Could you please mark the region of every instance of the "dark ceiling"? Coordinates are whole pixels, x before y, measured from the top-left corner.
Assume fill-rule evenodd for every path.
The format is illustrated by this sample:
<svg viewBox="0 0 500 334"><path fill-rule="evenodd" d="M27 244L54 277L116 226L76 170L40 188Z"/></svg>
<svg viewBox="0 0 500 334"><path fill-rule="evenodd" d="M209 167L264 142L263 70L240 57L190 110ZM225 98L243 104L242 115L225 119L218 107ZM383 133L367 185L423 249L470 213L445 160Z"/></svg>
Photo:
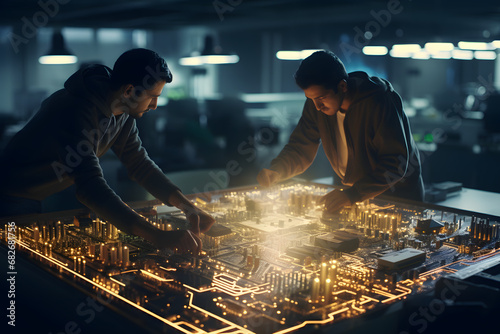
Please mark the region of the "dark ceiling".
<svg viewBox="0 0 500 334"><path fill-rule="evenodd" d="M391 29L384 29L386 34L399 29L408 38L426 38L430 35L443 38L500 39L500 1L455 1L407 0L372 0L328 1L311 0L305 1L291 0L165 0L127 1L111 0L2 0L0 4L0 25L22 27L26 20L34 23L38 19L46 27L88 27L97 28L106 27L166 30L189 26L205 26L221 31L263 29L285 29L289 27L331 29L343 29L350 31L357 26L362 28L372 21L376 22L374 13L388 12L388 6L395 6L400 12L389 16Z"/></svg>

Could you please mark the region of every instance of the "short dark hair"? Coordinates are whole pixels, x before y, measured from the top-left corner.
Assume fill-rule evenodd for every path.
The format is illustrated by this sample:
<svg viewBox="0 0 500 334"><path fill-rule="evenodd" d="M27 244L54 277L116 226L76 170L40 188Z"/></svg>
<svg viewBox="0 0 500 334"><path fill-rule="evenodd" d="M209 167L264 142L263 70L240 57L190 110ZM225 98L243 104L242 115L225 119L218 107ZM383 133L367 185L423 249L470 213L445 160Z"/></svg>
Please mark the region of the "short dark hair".
<svg viewBox="0 0 500 334"><path fill-rule="evenodd" d="M111 77L111 89L114 90L118 89L124 85L130 84L137 88L144 90L151 89L158 81L165 81L169 84L172 80L172 75L165 60L155 52L151 50L140 48L136 48L125 52L116 60Z"/></svg>
<svg viewBox="0 0 500 334"><path fill-rule="evenodd" d="M326 51L319 51L315 52L311 55L303 60L300 65L294 76L297 85L302 89L306 89L312 85L320 85L328 89L333 89L336 93L338 84L341 80L347 80L348 76L343 63L333 52L324 50Z"/></svg>

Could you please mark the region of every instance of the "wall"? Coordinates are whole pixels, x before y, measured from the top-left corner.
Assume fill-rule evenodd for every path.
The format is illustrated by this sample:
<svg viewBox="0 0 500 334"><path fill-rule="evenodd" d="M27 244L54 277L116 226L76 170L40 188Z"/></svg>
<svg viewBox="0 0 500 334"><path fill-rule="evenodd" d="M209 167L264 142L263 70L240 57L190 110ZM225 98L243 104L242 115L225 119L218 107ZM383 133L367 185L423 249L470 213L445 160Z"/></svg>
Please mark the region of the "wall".
<svg viewBox="0 0 500 334"><path fill-rule="evenodd" d="M21 67L22 55L16 54L11 45L9 37L12 32L12 27L0 27L0 80L1 84L0 95L0 113L5 114L13 112L14 106L14 92L20 88L21 84L21 78L19 74Z"/></svg>

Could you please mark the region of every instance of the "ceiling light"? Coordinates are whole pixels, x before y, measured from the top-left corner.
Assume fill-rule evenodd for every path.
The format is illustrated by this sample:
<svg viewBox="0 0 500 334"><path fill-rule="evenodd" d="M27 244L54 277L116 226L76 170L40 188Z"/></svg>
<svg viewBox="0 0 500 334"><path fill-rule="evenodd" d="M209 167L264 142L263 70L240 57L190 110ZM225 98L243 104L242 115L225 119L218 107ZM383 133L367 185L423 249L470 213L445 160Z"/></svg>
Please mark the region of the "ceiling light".
<svg viewBox="0 0 500 334"><path fill-rule="evenodd" d="M321 49L305 49L301 51L302 59L304 59L308 57L314 53L320 51L324 51Z"/></svg>
<svg viewBox="0 0 500 334"><path fill-rule="evenodd" d="M458 47L461 49L470 50L490 50L492 47L490 43L482 42L468 42L462 41L458 43Z"/></svg>
<svg viewBox="0 0 500 334"><path fill-rule="evenodd" d="M473 51L468 50L464 50L456 49L452 51L452 57L453 59L468 60L472 60L473 58Z"/></svg>
<svg viewBox="0 0 500 334"><path fill-rule="evenodd" d="M428 52L424 50L422 50L420 51L415 53L410 57L413 59L418 59L425 60L430 58L430 56Z"/></svg>
<svg viewBox="0 0 500 334"><path fill-rule="evenodd" d="M239 57L236 55L204 55L206 56L201 56L202 59L205 64L229 64L236 63L239 61Z"/></svg>
<svg viewBox="0 0 500 334"><path fill-rule="evenodd" d="M412 55L412 53L404 51L402 51L391 49L389 52L389 53L391 57L400 58L410 58Z"/></svg>
<svg viewBox="0 0 500 334"><path fill-rule="evenodd" d="M63 35L60 31L54 31L52 37L52 42L51 47L49 51L46 55L39 57L39 64L73 64L77 62L77 57L69 51L66 47Z"/></svg>
<svg viewBox="0 0 500 334"><path fill-rule="evenodd" d="M454 45L451 43L444 43L432 42L428 42L430 43L426 43L424 47L430 53L438 53L444 51L451 51L454 49Z"/></svg>
<svg viewBox="0 0 500 334"><path fill-rule="evenodd" d="M435 52L431 53L431 57L434 59L451 59L451 52L449 51L437 51L439 52Z"/></svg>
<svg viewBox="0 0 500 334"><path fill-rule="evenodd" d="M208 35L205 37L204 46L202 52L198 55L180 58L179 63L184 66L199 66L207 64L233 64L239 62L239 57L236 55L226 54L222 54L220 46L215 46L214 39L212 36Z"/></svg>
<svg viewBox="0 0 500 334"><path fill-rule="evenodd" d="M199 66L204 64L203 60L204 59L199 56L193 56L189 57L183 57L179 59L179 61L180 65L187 66Z"/></svg>
<svg viewBox="0 0 500 334"><path fill-rule="evenodd" d="M42 64L73 64L77 62L77 57L73 55L46 55L39 57L39 63Z"/></svg>
<svg viewBox="0 0 500 334"><path fill-rule="evenodd" d="M388 51L387 47L383 46L365 46L364 48L363 46L362 52L366 55L385 55L389 52Z"/></svg>
<svg viewBox="0 0 500 334"><path fill-rule="evenodd" d="M320 49L303 49L305 50L297 51L288 51L282 50L284 51L279 51L276 53L276 57L281 60L301 60L306 58L313 54L313 53L319 51L323 51Z"/></svg>
<svg viewBox="0 0 500 334"><path fill-rule="evenodd" d="M496 48L500 48L500 40L495 40L491 42L492 46Z"/></svg>
<svg viewBox="0 0 500 334"><path fill-rule="evenodd" d="M398 53L413 53L418 52L422 49L421 48L419 44L396 44L392 46L392 50L393 50Z"/></svg>
<svg viewBox="0 0 500 334"><path fill-rule="evenodd" d="M497 56L495 51L476 51L474 52L474 56L476 59L483 60L492 60L496 59L496 55Z"/></svg>
<svg viewBox="0 0 500 334"><path fill-rule="evenodd" d="M301 51L279 51L276 53L276 57L281 60L301 60L302 58L302 56Z"/></svg>

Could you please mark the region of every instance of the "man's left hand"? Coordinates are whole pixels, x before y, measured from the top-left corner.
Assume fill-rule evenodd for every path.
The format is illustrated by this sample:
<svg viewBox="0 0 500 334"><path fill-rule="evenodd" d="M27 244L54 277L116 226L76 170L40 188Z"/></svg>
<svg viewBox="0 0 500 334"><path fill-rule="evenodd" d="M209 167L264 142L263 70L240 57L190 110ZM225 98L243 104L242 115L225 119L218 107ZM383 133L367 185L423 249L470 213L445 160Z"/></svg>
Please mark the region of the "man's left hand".
<svg viewBox="0 0 500 334"><path fill-rule="evenodd" d="M194 206L188 209L184 210L187 218L191 225L191 229L195 234L199 235L200 232L204 233L208 231L215 222L214 218L204 211Z"/></svg>
<svg viewBox="0 0 500 334"><path fill-rule="evenodd" d="M201 231L201 233L207 232L215 222L214 218L204 211L195 206L191 201L182 194L180 190L175 190L170 196L168 200L169 205L175 206L183 211L191 225L190 231L194 232L198 237Z"/></svg>
<svg viewBox="0 0 500 334"><path fill-rule="evenodd" d="M336 189L319 198L321 199L318 201L325 204L325 212L331 214L335 213L339 211L346 205L350 205L351 201L344 192Z"/></svg>
<svg viewBox="0 0 500 334"><path fill-rule="evenodd" d="M210 215L204 211L199 209L198 212L199 222L199 226L200 232L204 233L208 231L212 226L215 222L215 219Z"/></svg>

